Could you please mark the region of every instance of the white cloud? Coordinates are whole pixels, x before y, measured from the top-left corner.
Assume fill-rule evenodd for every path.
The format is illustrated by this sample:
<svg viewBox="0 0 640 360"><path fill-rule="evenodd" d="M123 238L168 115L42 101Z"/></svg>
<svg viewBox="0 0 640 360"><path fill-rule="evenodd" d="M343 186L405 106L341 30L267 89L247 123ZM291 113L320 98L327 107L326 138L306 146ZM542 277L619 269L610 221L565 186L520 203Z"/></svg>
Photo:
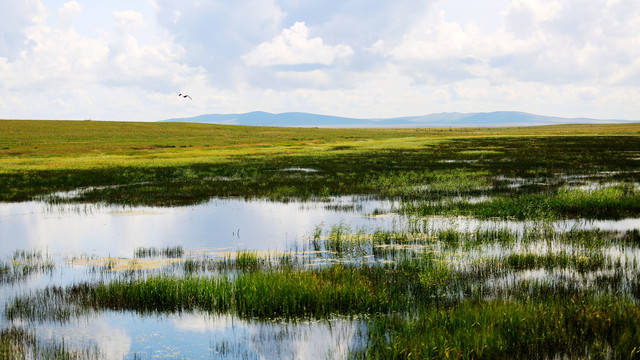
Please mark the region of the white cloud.
<svg viewBox="0 0 640 360"><path fill-rule="evenodd" d="M186 50L188 56L184 56L184 61L191 66L204 68L211 82L224 87L236 87L245 80L246 72L241 56L247 53L258 44L276 35L281 29L281 23L285 13L280 7L277 0L214 0L203 2L192 0L155 0L157 19L159 26Z"/></svg>
<svg viewBox="0 0 640 360"><path fill-rule="evenodd" d="M22 15L25 19L22 33L24 39L12 58L0 57L0 91L3 95L0 104L0 118L33 118L146 120L162 118L162 114L151 111L146 116L139 108L153 108L166 112L166 107L182 105L172 98L184 88L201 89L206 86L206 79L202 68L187 66L182 60L185 50L161 33L141 44L139 33L149 25L141 13L130 10L111 12L114 28L109 32L103 30L98 38L76 32L74 21L81 14L82 8L78 1L66 2L58 11L56 26L51 26L45 13L36 5ZM156 92L165 93L166 99L158 102Z"/></svg>
<svg viewBox="0 0 640 360"><path fill-rule="evenodd" d="M113 14L116 24L118 30L125 32L131 32L137 30L145 25L144 17L141 13L131 10L127 10L123 11L114 12Z"/></svg>
<svg viewBox="0 0 640 360"><path fill-rule="evenodd" d="M310 71L280 71L276 73L277 80L287 84L291 87L298 88L327 88L334 82L330 75L325 71L317 69Z"/></svg>
<svg viewBox="0 0 640 360"><path fill-rule="evenodd" d="M245 63L250 66L292 65L311 64L332 65L337 61L341 61L346 59L353 55L354 51L350 46L342 44L332 46L324 44L322 39L318 37L313 38L309 38L309 31L304 22L298 22L288 29L283 29L280 35L267 42L263 42L250 52L242 57Z"/></svg>
<svg viewBox="0 0 640 360"><path fill-rule="evenodd" d="M404 35L400 41L377 41L370 49L373 53L380 54L402 67L403 71L419 83L423 82L444 84L467 79L485 79L493 83L511 83L521 81L555 85L570 84L585 86L622 84L634 77L638 65L636 61L640 56L640 19L639 5L631 6L626 4L623 11L619 2L609 6L601 2L585 3L578 0L561 2L540 0L531 1L513 0L503 12L505 26L491 31L486 31L472 24L461 25L449 19L445 12L425 18ZM622 11L626 14L624 24L616 20Z"/></svg>
<svg viewBox="0 0 640 360"><path fill-rule="evenodd" d="M441 15L437 22L427 21L417 26L405 35L401 43L385 51L382 47L385 43L376 43L374 47L384 52L394 60L399 61L419 61L423 60L436 61L442 61L453 58L485 57L489 54L494 54L499 51L500 44L494 40L491 41L478 32L476 27L469 25L465 28L454 22L448 22Z"/></svg>
<svg viewBox="0 0 640 360"><path fill-rule="evenodd" d="M466 0L413 1L351 0L328 3L317 0L240 0L236 1L158 0L139 2L116 0L89 5L88 0L57 0L56 7L37 0L4 3L0 16L0 117L153 120L215 112L272 111L306 111L357 117L374 117L421 114L443 111L519 110L553 115L637 118L640 88L640 2L629 0L492 0L471 4ZM177 92L195 94L193 102L177 101Z"/></svg>
<svg viewBox="0 0 640 360"><path fill-rule="evenodd" d="M65 3L62 8L58 9L58 19L59 25L62 29L66 29L70 28L73 22L80 14L82 12L82 8L81 4L76 1L70 1Z"/></svg>
<svg viewBox="0 0 640 360"><path fill-rule="evenodd" d="M508 28L521 37L531 36L536 29L539 23L550 21L557 17L563 5L556 1L534 0L514 0L506 14Z"/></svg>
<svg viewBox="0 0 640 360"><path fill-rule="evenodd" d="M39 0L26 0L24 1L7 1L2 4L2 11L0 11L0 58L4 57L9 60L14 60L22 51L34 46L36 44L25 35L25 31L34 24L42 20L46 15L46 10Z"/></svg>

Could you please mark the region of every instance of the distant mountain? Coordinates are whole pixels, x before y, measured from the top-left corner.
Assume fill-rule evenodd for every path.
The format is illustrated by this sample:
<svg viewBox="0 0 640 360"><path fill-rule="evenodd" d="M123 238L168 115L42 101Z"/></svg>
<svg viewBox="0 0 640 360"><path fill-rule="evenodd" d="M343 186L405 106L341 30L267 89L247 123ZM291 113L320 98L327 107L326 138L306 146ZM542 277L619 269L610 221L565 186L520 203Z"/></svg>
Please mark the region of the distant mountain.
<svg viewBox="0 0 640 360"><path fill-rule="evenodd" d="M616 123L633 122L628 120L550 117L511 111L503 111L483 113L437 113L421 116L402 117L378 119L363 119L323 115L299 112L291 112L274 114L266 112L258 111L240 114L209 114L186 118L177 118L164 120L161 122L184 122L218 124L256 126L301 127L317 127L368 128L379 127L383 128L398 127L479 127L502 126L526 126L589 123Z"/></svg>

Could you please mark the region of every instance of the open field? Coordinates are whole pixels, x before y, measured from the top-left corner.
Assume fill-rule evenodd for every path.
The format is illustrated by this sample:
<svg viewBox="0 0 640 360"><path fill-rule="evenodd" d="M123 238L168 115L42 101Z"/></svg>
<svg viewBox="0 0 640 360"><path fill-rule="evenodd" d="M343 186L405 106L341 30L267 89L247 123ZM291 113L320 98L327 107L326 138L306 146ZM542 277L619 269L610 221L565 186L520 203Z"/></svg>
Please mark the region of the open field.
<svg viewBox="0 0 640 360"><path fill-rule="evenodd" d="M318 220L304 238L283 240L288 249L250 248L197 249L176 238L155 247L132 245L128 256L65 254L63 264L38 249L15 250L0 262L0 291L26 285L35 277L62 278L58 273L82 270L87 272L70 283L51 282L6 298L0 341L0 355L72 358L110 358L91 345L71 349L67 343L42 343L35 334L42 324L83 324L96 317L121 316L160 319L198 314L228 316L253 328L276 323L294 327L308 323L333 325L337 318L355 328L342 355L349 358L452 358L473 359L520 358L640 358L640 125L582 125L523 128L435 129L324 129L258 128L211 125L36 121L0 121L0 202L35 200L59 207L90 204L133 207L207 206L211 198L265 199L302 204L291 212L290 228L304 210L304 201L340 213L376 221L394 217L392 229L379 226L356 228L342 222L324 224ZM222 340L208 342L214 358L254 357ZM334 199L345 194L378 201L372 211L359 210L361 199L345 204ZM253 233L234 224L232 237L240 242ZM280 341L288 331L271 331L264 343ZM590 224L596 220L612 226L609 230ZM125 358L146 358L132 351ZM208 222L220 213L206 213ZM146 217L131 210L131 217Z"/></svg>
<svg viewBox="0 0 640 360"><path fill-rule="evenodd" d="M599 181L638 181L640 174L637 170L640 159L640 124L620 125L585 125L520 128L406 129L393 130L363 129L326 129L258 128L194 124L31 121L0 121L0 201L22 201L57 192L85 189L72 198L51 197L49 201L103 202L136 205L171 205L199 203L215 196L264 197L281 200L351 194L367 194L385 197L426 198L458 193L472 194L552 191L559 189L577 175Z"/></svg>

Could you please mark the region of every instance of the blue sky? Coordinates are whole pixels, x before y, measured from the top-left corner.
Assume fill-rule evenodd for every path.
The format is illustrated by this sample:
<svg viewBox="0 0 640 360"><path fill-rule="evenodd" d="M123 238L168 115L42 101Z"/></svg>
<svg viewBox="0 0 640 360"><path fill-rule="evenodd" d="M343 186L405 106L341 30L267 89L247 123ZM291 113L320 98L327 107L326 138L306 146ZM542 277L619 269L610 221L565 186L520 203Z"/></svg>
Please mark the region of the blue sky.
<svg viewBox="0 0 640 360"><path fill-rule="evenodd" d="M0 118L40 119L155 120L211 113L239 113L259 110L273 112L302 111L332 115L367 118L421 115L437 112L469 112L513 110L553 116L640 119L640 3L636 0L401 0L391 1L369 0L127 0L95 1L33 0L17 1L0 0ZM189 93L194 100L179 98L177 93Z"/></svg>

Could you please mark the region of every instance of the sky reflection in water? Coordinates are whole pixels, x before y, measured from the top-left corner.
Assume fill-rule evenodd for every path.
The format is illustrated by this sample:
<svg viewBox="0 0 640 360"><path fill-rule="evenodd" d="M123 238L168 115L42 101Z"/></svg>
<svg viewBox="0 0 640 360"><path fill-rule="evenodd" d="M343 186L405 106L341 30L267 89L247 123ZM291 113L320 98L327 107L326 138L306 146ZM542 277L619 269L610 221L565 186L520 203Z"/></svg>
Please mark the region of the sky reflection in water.
<svg viewBox="0 0 640 360"><path fill-rule="evenodd" d="M218 198L200 206L165 208L130 208L83 205L49 206L40 202L0 203L0 257L8 262L15 250L40 250L58 264L53 273L34 275L17 284L0 284L0 304L1 308L16 295L47 286L92 280L85 266L67 266L63 259L76 256L99 257L132 257L137 247L163 247L180 245L187 251L219 249L286 250L310 235L317 225L346 224L354 229L365 227L392 228L396 218L373 219L361 215L377 208L390 208L392 203L343 197L330 202L306 203L281 203ZM98 315L81 318L62 325L43 323L33 325L16 323L34 331L41 341L61 343L79 349L96 347L105 359L142 358L264 358L268 359L291 358L324 358L329 350L333 358L345 358L349 349L353 344L358 323L341 318L317 322L288 324L247 321L228 315L216 316L200 313L142 316L128 312L103 312ZM2 327L10 325L3 315L0 321ZM359 211L352 211L355 202Z"/></svg>
<svg viewBox="0 0 640 360"><path fill-rule="evenodd" d="M224 200L213 200L200 206L164 208L136 208L104 207L85 205L50 206L36 202L9 204L0 204L0 256L6 256L18 249L39 249L54 254L83 253L102 257L111 256L131 257L137 247L161 247L181 245L186 250L228 248L264 250L287 250L289 246L311 234L317 225L345 223L353 228L373 226L388 227L393 223L393 218L375 219L360 216L379 206L390 207L389 202L369 201L358 201L360 212L349 212L327 209L328 205L353 204L354 198L339 198L329 203L280 203L264 201Z"/></svg>
<svg viewBox="0 0 640 360"><path fill-rule="evenodd" d="M88 205L73 205L49 206L40 202L0 203L0 258L8 262L15 250L39 250L51 257L58 265L53 273L34 275L17 284L0 284L0 306L4 311L4 304L18 294L52 285L93 280L86 267L65 265L64 259L75 256L132 258L136 248L181 246L187 251L224 249L275 250L289 250L310 237L316 227L322 225L326 233L333 225L343 224L353 231L404 230L410 220L397 216L365 217L376 209L392 209L394 204L388 201L377 201L354 197L340 197L328 202L282 203L233 199L215 199L199 206L164 208L130 208ZM69 346L90 347L95 345L106 359L131 358L135 355L144 358L238 358L325 358L328 350L334 358L345 358L349 349L358 343L362 327L360 322L338 319L307 323L268 323L242 320L229 315L215 315L199 313L142 316L128 312L104 312L63 325L37 324L32 328L40 339L65 343ZM430 229L442 228L472 231L480 227L507 228L520 231L533 223L495 220L483 221L466 218L433 218L426 220L425 226ZM573 228L623 230L640 228L640 218L618 221L564 221L553 224L557 230L567 231ZM3 315L0 321L1 328L9 325Z"/></svg>

